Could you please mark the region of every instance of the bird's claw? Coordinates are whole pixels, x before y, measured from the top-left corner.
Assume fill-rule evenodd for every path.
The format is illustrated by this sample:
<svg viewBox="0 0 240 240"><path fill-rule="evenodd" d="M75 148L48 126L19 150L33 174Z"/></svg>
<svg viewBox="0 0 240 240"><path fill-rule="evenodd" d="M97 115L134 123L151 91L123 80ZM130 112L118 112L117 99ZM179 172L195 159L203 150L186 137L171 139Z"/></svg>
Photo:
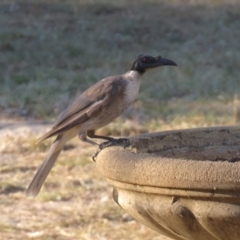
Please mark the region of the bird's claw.
<svg viewBox="0 0 240 240"><path fill-rule="evenodd" d="M96 158L100 151L105 148L112 146L123 146L125 148L129 146L130 146L130 142L129 139L125 138L118 138L120 139L115 139L101 143L99 146L99 149L92 155L92 159L95 163L96 162Z"/></svg>
<svg viewBox="0 0 240 240"><path fill-rule="evenodd" d="M92 156L92 160L95 162L96 162L96 158L99 153L101 150L102 149L97 150Z"/></svg>
<svg viewBox="0 0 240 240"><path fill-rule="evenodd" d="M120 139L115 139L105 142L104 142L99 145L99 149L101 150L108 147L112 146L116 146L119 145L124 147L125 148L129 146L130 146L130 142L129 139L125 138L118 138Z"/></svg>

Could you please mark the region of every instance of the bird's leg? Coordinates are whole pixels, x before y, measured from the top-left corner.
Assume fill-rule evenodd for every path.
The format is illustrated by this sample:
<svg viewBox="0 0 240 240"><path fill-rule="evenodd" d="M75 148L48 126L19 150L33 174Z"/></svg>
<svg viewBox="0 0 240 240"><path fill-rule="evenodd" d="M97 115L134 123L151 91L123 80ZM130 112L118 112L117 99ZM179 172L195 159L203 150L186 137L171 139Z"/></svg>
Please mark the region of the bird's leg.
<svg viewBox="0 0 240 240"><path fill-rule="evenodd" d="M125 148L130 145L130 143L128 139L126 138L121 138L117 139L105 136L95 135L95 131L94 130L91 130L87 131L87 136L93 138L97 138L109 140L106 142L104 142L99 145L99 148L102 149L106 148L106 147L118 145L123 145Z"/></svg>
<svg viewBox="0 0 240 240"><path fill-rule="evenodd" d="M91 138L96 138L103 139L109 141L114 141L117 140L111 137L99 135L95 135L95 131L94 130L90 130L88 131L87 132L87 136Z"/></svg>
<svg viewBox="0 0 240 240"><path fill-rule="evenodd" d="M92 156L93 161L96 161L96 158L99 152L103 149L107 147L119 145L123 145L124 147L125 148L129 146L130 144L129 140L126 138L115 139L110 137L98 135L95 135L95 131L94 130L90 130L86 133L79 135L79 138L84 141L90 143L99 147L99 150L95 153ZM86 137L86 135L91 138L95 138L104 139L108 141L100 144L98 144L90 140Z"/></svg>
<svg viewBox="0 0 240 240"><path fill-rule="evenodd" d="M87 142L91 144L99 147L99 144L91 140L86 137L87 135L87 133L86 132L82 133L81 134L79 133L78 135L79 139L85 142Z"/></svg>
<svg viewBox="0 0 240 240"><path fill-rule="evenodd" d="M99 145L98 145L100 150L102 150L104 148L114 145L116 145L116 139L110 137L98 135L95 135L95 131L94 130L90 130L88 131L87 132L87 136L91 138L97 138L107 140L107 142L104 142ZM96 157L99 151L96 153L95 154L94 158Z"/></svg>
<svg viewBox="0 0 240 240"><path fill-rule="evenodd" d="M110 141L115 141L115 139L110 137L105 136L95 135L95 131L91 130L88 131L83 133L79 133L79 139L85 142L87 142L93 145L99 146L100 148L100 144L97 143L87 138L87 136L91 138L95 138L104 139Z"/></svg>
<svg viewBox="0 0 240 240"><path fill-rule="evenodd" d="M91 144L99 147L99 149L92 155L92 159L95 163L96 162L96 158L98 154L101 150L101 149L98 143L95 142L90 140L86 137L87 133L85 132L80 134L78 134L79 139L85 142L87 142Z"/></svg>

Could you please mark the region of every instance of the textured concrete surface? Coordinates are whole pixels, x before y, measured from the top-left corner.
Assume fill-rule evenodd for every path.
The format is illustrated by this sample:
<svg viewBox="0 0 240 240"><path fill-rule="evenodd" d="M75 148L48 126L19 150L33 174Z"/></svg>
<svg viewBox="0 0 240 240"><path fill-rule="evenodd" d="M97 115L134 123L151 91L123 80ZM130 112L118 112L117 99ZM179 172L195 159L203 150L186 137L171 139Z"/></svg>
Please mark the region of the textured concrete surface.
<svg viewBox="0 0 240 240"><path fill-rule="evenodd" d="M97 157L97 164L100 172L114 188L113 197L118 204L135 218L146 225L162 234L174 239L211 240L235 240L240 239L240 151L240 128L234 127L220 127L216 128L209 128L162 132L142 135L130 138L130 147L125 149L120 146L110 147L102 150Z"/></svg>

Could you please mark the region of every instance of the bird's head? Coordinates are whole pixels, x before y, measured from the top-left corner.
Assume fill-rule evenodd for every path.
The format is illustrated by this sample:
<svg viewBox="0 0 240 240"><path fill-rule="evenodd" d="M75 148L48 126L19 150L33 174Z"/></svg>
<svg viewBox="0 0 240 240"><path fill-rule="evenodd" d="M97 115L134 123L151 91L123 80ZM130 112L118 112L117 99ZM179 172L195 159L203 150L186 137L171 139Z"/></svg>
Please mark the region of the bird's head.
<svg viewBox="0 0 240 240"><path fill-rule="evenodd" d="M177 64L176 63L172 61L161 57L162 56L154 57L147 55L139 55L132 65L131 70L133 70L137 71L142 74L149 70L162 66L168 66L166 65L173 66L177 66Z"/></svg>

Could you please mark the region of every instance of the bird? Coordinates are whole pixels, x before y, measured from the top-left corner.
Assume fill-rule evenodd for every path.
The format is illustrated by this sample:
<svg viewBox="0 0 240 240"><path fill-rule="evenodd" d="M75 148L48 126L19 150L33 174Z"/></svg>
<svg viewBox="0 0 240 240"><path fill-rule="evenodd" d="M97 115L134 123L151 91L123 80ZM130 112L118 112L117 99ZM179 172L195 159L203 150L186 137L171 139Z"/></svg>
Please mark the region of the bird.
<svg viewBox="0 0 240 240"><path fill-rule="evenodd" d="M37 143L45 140L51 137L55 136L56 138L50 148L43 162L37 171L30 184L26 192L26 195L36 197L40 191L42 186L64 146L69 140L77 136L81 140L96 146L100 146L99 144L92 140L92 138L97 138L113 142L116 140L108 136L102 136L94 134L96 130L110 123L123 113L137 98L139 91L141 80L144 73L150 70L163 66L177 66L177 64L171 60L160 57L162 56L153 57L149 55L140 54L134 61L129 71L121 75L112 76L102 79L87 89L80 95L59 115L52 128L48 132L38 139Z"/></svg>

